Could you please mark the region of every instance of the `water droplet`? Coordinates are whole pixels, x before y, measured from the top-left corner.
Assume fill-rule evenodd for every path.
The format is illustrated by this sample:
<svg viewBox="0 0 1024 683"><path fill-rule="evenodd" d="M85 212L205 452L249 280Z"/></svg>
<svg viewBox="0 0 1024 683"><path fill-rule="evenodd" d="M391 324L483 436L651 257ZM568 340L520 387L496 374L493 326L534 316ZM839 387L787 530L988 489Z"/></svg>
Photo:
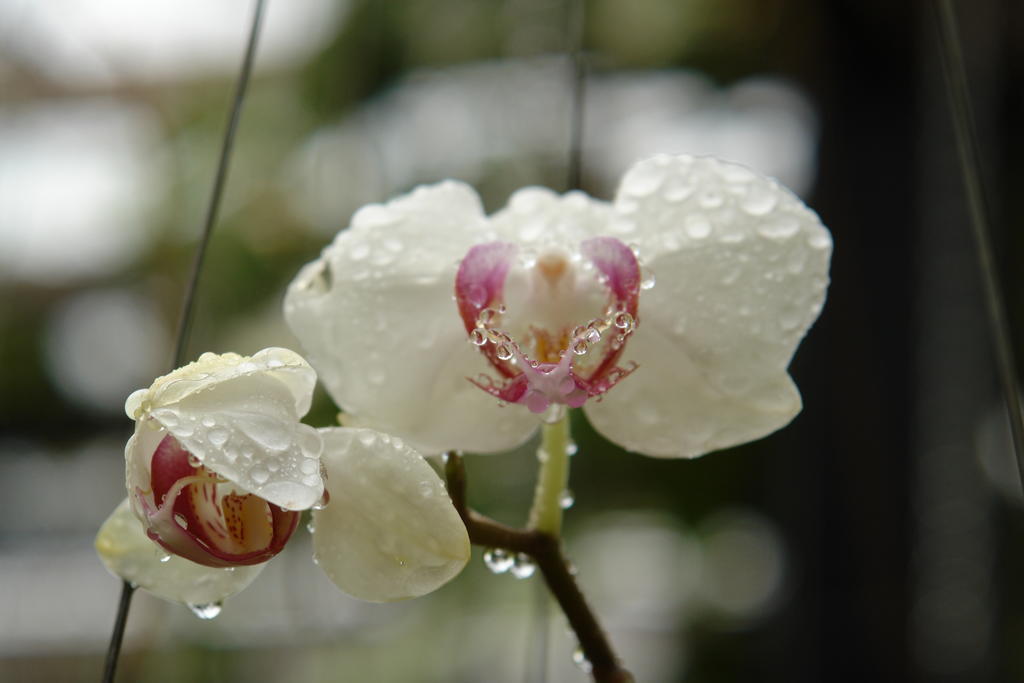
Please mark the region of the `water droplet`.
<svg viewBox="0 0 1024 683"><path fill-rule="evenodd" d="M585 334L584 339L589 343L597 343L601 341L601 334L599 330L594 327L588 327Z"/></svg>
<svg viewBox="0 0 1024 683"><path fill-rule="evenodd" d="M268 368L273 369L279 368L284 366L284 362L278 359L269 359L266 364Z"/></svg>
<svg viewBox="0 0 1024 683"><path fill-rule="evenodd" d="M653 271L645 266L641 266L640 271L641 282L640 283L640 288L644 290L650 290L656 285L656 277Z"/></svg>
<svg viewBox="0 0 1024 683"><path fill-rule="evenodd" d="M158 421L168 428L173 428L177 426L179 422L178 418L176 414L168 410L169 411L161 411Z"/></svg>
<svg viewBox="0 0 1024 683"><path fill-rule="evenodd" d="M421 498L431 498L434 494L434 488L433 484L429 481L423 481L418 484L418 488Z"/></svg>
<svg viewBox="0 0 1024 683"><path fill-rule="evenodd" d="M589 674L592 670L592 663L587 659L582 647L577 646L572 653L572 661L582 672Z"/></svg>
<svg viewBox="0 0 1024 683"><path fill-rule="evenodd" d="M159 554L158 559L159 563L166 563L170 561L171 557L171 555L166 553Z"/></svg>
<svg viewBox="0 0 1024 683"><path fill-rule="evenodd" d="M317 472L319 463L314 459L304 459L300 465L300 469L303 474L312 474Z"/></svg>
<svg viewBox="0 0 1024 683"><path fill-rule="evenodd" d="M524 553L517 553L514 557L510 571L513 576L518 579L527 579L534 575L536 569L536 565L531 557Z"/></svg>
<svg viewBox="0 0 1024 683"><path fill-rule="evenodd" d="M512 349L510 345L506 343L501 343L498 347L496 351L496 355L498 359L503 360L508 360L512 358L514 354Z"/></svg>
<svg viewBox="0 0 1024 683"><path fill-rule="evenodd" d="M227 442L229 434L225 429L214 429L209 433L208 437L212 445L218 448L223 446Z"/></svg>
<svg viewBox="0 0 1024 683"><path fill-rule="evenodd" d="M481 346L487 343L487 338L484 332L481 328L475 328L470 332L469 339L471 343L477 346Z"/></svg>
<svg viewBox="0 0 1024 683"><path fill-rule="evenodd" d="M221 613L222 607L222 602L211 602L213 603L197 604L189 604L187 605L194 615L203 620L210 620L215 618Z"/></svg>
<svg viewBox="0 0 1024 683"><path fill-rule="evenodd" d="M216 421L213 417L209 416L202 417L201 424L205 427L210 428L216 426Z"/></svg>
<svg viewBox="0 0 1024 683"><path fill-rule="evenodd" d="M587 341L583 339L578 339L572 346L572 352L576 355L585 355L588 351L589 347Z"/></svg>
<svg viewBox="0 0 1024 683"><path fill-rule="evenodd" d="M202 462L193 454L189 453L187 459L189 466L193 468L198 468L202 466Z"/></svg>
<svg viewBox="0 0 1024 683"><path fill-rule="evenodd" d="M637 197L649 196L657 190L664 181L665 173L664 169L652 163L642 163L634 167L624 178L622 184L625 192Z"/></svg>
<svg viewBox="0 0 1024 683"><path fill-rule="evenodd" d="M699 215L691 214L684 220L684 229L687 235L693 239L703 239L708 237L712 231L712 225L708 219Z"/></svg>
<svg viewBox="0 0 1024 683"><path fill-rule="evenodd" d="M578 446L575 442L570 440L567 444L566 449L567 455L572 456L576 455L578 451Z"/></svg>
<svg viewBox="0 0 1024 683"><path fill-rule="evenodd" d="M368 243L364 242L358 242L349 250L348 255L351 260L356 261L362 261L370 254L370 247Z"/></svg>
<svg viewBox="0 0 1024 683"><path fill-rule="evenodd" d="M258 467L252 469L249 474L251 478L257 485L261 485L267 482L270 477L270 473L265 469Z"/></svg>
<svg viewBox="0 0 1024 683"><path fill-rule="evenodd" d="M743 211L753 216L762 216L767 214L773 210L777 203L777 197L773 189L757 183L753 183L747 187L747 192L740 202L740 206Z"/></svg>
<svg viewBox="0 0 1024 683"><path fill-rule="evenodd" d="M800 226L796 219L788 217L782 217L776 220L770 220L760 224L756 227L758 234L769 239L781 241L788 240L797 234Z"/></svg>
<svg viewBox="0 0 1024 683"><path fill-rule="evenodd" d="M376 443L377 437L374 432L367 431L363 431L359 433L358 438L362 445L368 447L372 447Z"/></svg>
<svg viewBox="0 0 1024 683"><path fill-rule="evenodd" d="M808 245L815 249L822 250L831 246L832 242L828 234L823 231L816 231L808 240Z"/></svg>
<svg viewBox="0 0 1024 683"><path fill-rule="evenodd" d="M566 510L572 507L575 502L575 499L573 494L568 488L561 493L559 500L559 504L562 509Z"/></svg>
<svg viewBox="0 0 1024 683"><path fill-rule="evenodd" d="M487 567L492 573L499 574L508 572L513 566L515 560L511 553L505 549L499 548L490 548L485 551L483 556L484 562Z"/></svg>
<svg viewBox="0 0 1024 683"><path fill-rule="evenodd" d="M317 502L313 504L312 509L315 510L323 510L329 505L330 501L330 496L329 492L325 489L322 496Z"/></svg>
<svg viewBox="0 0 1024 683"><path fill-rule="evenodd" d="M632 330L635 322L631 314L627 312L623 311L616 314L614 321L615 326L627 333Z"/></svg>
<svg viewBox="0 0 1024 683"><path fill-rule="evenodd" d="M315 521L312 517L306 525L306 528L309 533L315 533L316 527Z"/></svg>
<svg viewBox="0 0 1024 683"><path fill-rule="evenodd" d="M480 325L487 326L493 323L495 318L498 314L497 310L490 308L486 308L481 310L478 316L477 320Z"/></svg>
<svg viewBox="0 0 1024 683"><path fill-rule="evenodd" d="M706 209L716 208L722 205L724 201L724 198L721 192L715 188L706 188L698 195L698 202L700 206Z"/></svg>

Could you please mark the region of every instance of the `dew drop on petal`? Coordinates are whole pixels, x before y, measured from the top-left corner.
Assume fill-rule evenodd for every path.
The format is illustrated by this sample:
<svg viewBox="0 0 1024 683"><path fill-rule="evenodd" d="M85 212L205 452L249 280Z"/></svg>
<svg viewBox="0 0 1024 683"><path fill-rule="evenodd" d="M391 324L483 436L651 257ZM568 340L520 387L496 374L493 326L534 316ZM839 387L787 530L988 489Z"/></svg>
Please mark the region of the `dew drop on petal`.
<svg viewBox="0 0 1024 683"><path fill-rule="evenodd" d="M469 339L471 343L477 346L481 346L487 343L487 338L485 334L481 328L475 328L470 332Z"/></svg>
<svg viewBox="0 0 1024 683"><path fill-rule="evenodd" d="M526 579L532 577L536 570L536 565L531 557L524 553L517 553L514 557L510 570L511 574L518 579Z"/></svg>
<svg viewBox="0 0 1024 683"><path fill-rule="evenodd" d="M780 241L788 240L797 234L799 230L799 224L796 219L784 217L776 220L770 220L760 224L756 229L759 235L769 239Z"/></svg>
<svg viewBox="0 0 1024 683"><path fill-rule="evenodd" d="M572 348L572 352L576 355L580 356L585 355L588 351L589 347L587 341L583 339L580 339L573 344Z"/></svg>
<svg viewBox="0 0 1024 683"><path fill-rule="evenodd" d="M190 467L194 468L198 468L202 466L201 461L193 454L189 453L188 456L187 461Z"/></svg>
<svg viewBox="0 0 1024 683"><path fill-rule="evenodd" d="M315 520L311 517L309 521L306 525L306 528L309 533L315 533L316 529Z"/></svg>
<svg viewBox="0 0 1024 683"><path fill-rule="evenodd" d="M210 620L215 618L221 613L222 607L222 602L210 602L212 603L194 604L187 605L194 615L203 620Z"/></svg>
<svg viewBox="0 0 1024 683"><path fill-rule="evenodd" d="M210 416L206 416L202 418L201 423L204 427L210 428L215 426L216 422L214 418Z"/></svg>
<svg viewBox="0 0 1024 683"><path fill-rule="evenodd" d="M497 358L501 360L510 360L513 356L513 352L511 347L506 343L501 343L498 347L496 353Z"/></svg>
<svg viewBox="0 0 1024 683"><path fill-rule="evenodd" d="M485 551L483 556L484 562L487 567L492 573L499 574L508 572L512 567L514 563L514 557L507 550L500 548L490 548Z"/></svg>
<svg viewBox="0 0 1024 683"><path fill-rule="evenodd" d="M214 429L209 434L210 443L215 447L220 448L227 442L229 434L225 429Z"/></svg>
<svg viewBox="0 0 1024 683"><path fill-rule="evenodd" d="M261 485L267 482L270 477L270 473L266 469L259 467L252 469L248 474L257 485Z"/></svg>
<svg viewBox="0 0 1024 683"><path fill-rule="evenodd" d="M712 231L712 225L708 219L699 215L689 215L685 220L684 228L687 235L693 239L703 239L708 237Z"/></svg>
<svg viewBox="0 0 1024 683"><path fill-rule="evenodd" d="M724 198L721 192L716 189L711 188L707 188L700 193L697 200L700 206L705 209L716 208L720 206L724 203Z"/></svg>

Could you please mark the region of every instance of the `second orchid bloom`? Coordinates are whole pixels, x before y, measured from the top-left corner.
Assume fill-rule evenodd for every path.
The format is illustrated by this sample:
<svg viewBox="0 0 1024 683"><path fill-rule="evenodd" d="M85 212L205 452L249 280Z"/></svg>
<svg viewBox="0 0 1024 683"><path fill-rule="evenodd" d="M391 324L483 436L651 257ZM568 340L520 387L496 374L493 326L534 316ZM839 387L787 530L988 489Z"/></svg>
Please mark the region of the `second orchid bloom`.
<svg viewBox="0 0 1024 683"><path fill-rule="evenodd" d="M309 408L317 375L295 352L271 348L251 356L204 354L200 359L161 378L129 397L125 410L137 423L126 449L127 500L101 529L96 546L110 571L164 598L194 604L217 603L250 583L264 562L280 552L296 528L301 510L314 508L314 546L319 567L344 591L366 600L383 601L414 597L435 589L458 573L470 556L468 536L438 477L419 455L396 439L365 429L332 428L317 430L299 422Z"/></svg>

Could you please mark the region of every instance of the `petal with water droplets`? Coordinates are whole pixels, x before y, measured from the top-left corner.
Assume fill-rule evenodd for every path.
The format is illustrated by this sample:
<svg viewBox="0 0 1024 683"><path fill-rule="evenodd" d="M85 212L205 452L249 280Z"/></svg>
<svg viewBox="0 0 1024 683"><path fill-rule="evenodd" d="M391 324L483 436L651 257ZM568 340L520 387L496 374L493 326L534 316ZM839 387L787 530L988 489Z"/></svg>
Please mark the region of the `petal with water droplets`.
<svg viewBox="0 0 1024 683"><path fill-rule="evenodd" d="M225 569L206 567L166 553L147 537L139 520L133 516L126 499L115 510L100 528L95 541L95 547L103 563L112 574L132 583L165 600L191 605L208 605L218 603L242 590L254 580L266 564Z"/></svg>
<svg viewBox="0 0 1024 683"><path fill-rule="evenodd" d="M741 166L709 158L658 157L641 162L625 176L616 206L627 200L639 228L636 238L644 263L660 275L657 285L640 296L640 324L622 359L639 363L639 369L598 404L588 404L585 409L596 429L628 449L660 457L694 456L763 436L787 424L800 410L800 397L786 370L797 345L821 310L827 286L831 239L815 213L784 187ZM678 200L669 193L682 184L693 190Z"/></svg>
<svg viewBox="0 0 1024 683"><path fill-rule="evenodd" d="M510 448L527 439L537 423L526 411L504 410L466 380L488 369L487 362L470 342L452 299L457 265L472 245L495 240L474 190L461 183L450 181L417 189L386 204L364 207L317 260L305 267L290 285L285 301L285 317L333 398L344 411L357 415L361 421L402 437L424 453L438 453L452 448L476 451L496 451Z"/></svg>
<svg viewBox="0 0 1024 683"><path fill-rule="evenodd" d="M397 439L369 429L331 428L321 430L325 446L323 461L327 471L329 503L325 508L313 511L314 526L313 543L318 564L338 587L357 598L377 602L392 601L421 596L442 586L462 570L471 555L468 534L439 477L421 456Z"/></svg>

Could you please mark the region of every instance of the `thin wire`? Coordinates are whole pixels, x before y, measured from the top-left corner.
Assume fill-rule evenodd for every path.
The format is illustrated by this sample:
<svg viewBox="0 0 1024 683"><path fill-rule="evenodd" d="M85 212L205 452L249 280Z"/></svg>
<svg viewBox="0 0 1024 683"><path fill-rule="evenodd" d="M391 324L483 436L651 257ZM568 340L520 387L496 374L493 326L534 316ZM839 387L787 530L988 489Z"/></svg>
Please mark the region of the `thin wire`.
<svg viewBox="0 0 1024 683"><path fill-rule="evenodd" d="M265 0L256 0L245 53L237 82L230 114L222 145L212 192L200 240L197 246L179 323L172 369L182 365L186 355L200 273L218 212L224 186L228 175L229 163L235 135L239 123L241 111L251 74L265 6ZM130 582L124 581L104 667L102 683L112 683L115 676L129 611L135 588Z"/></svg>
<svg viewBox="0 0 1024 683"><path fill-rule="evenodd" d="M567 168L567 190L581 189L582 156L582 139L583 133L586 68L583 51L585 15L584 0L571 0L569 10L567 31L571 73L572 92L570 128L570 144Z"/></svg>
<svg viewBox="0 0 1024 683"><path fill-rule="evenodd" d="M194 306L200 276L208 245L219 211L222 193L228 176L230 158L243 104L253 65L264 8L264 0L256 0L246 51L237 83L231 112L221 149L215 178L201 236L196 251L179 322L175 352L172 369L182 365L187 355L188 340L191 330L194 313Z"/></svg>
<svg viewBox="0 0 1024 683"><path fill-rule="evenodd" d="M1019 476L1024 486L1024 420L1018 386L1018 375L1013 343L992 245L990 215L981 178L981 164L973 115L970 101L963 55L956 17L951 0L938 0L933 4L940 39L943 69L954 126L957 147L983 285L987 310L1002 389L1006 403Z"/></svg>

